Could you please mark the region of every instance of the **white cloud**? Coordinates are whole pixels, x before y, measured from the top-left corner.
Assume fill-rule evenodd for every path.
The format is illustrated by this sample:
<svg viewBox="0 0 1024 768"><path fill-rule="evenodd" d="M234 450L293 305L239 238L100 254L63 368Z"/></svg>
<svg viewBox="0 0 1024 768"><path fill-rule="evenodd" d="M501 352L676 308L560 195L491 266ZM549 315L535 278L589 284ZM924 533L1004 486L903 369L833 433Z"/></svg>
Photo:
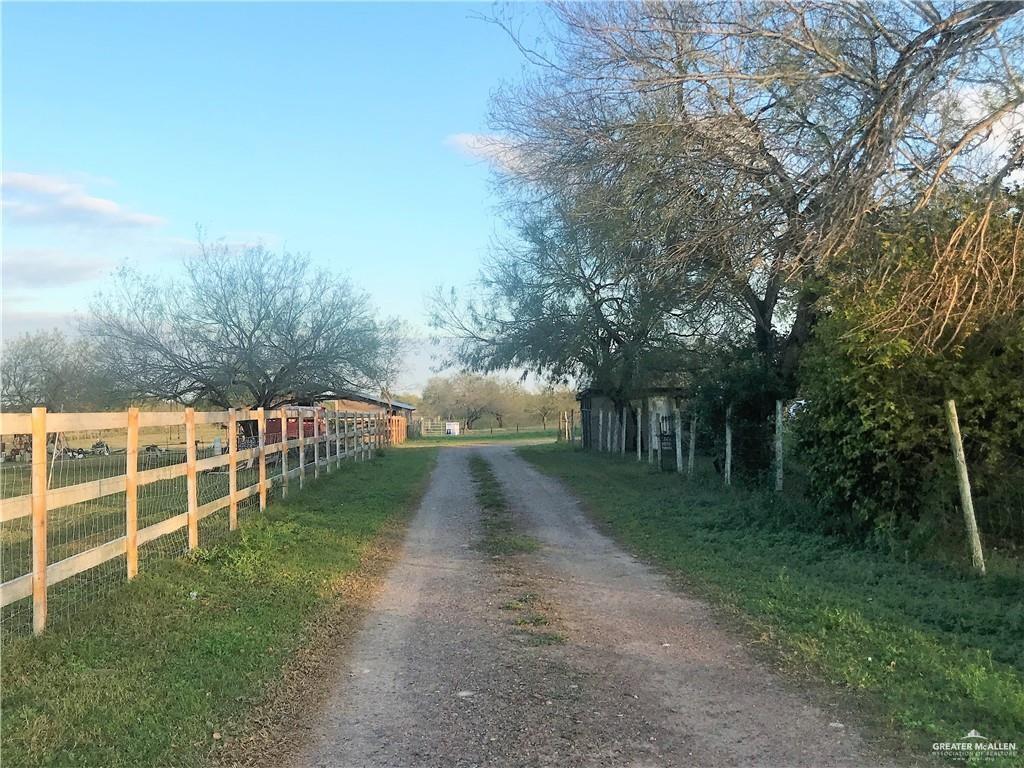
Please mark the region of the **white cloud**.
<svg viewBox="0 0 1024 768"><path fill-rule="evenodd" d="M47 310L19 309L9 306L5 298L3 310L0 314L0 340L11 340L27 332L43 330L59 329L66 332L73 331L77 320L77 315L73 312L54 310Z"/></svg>
<svg viewBox="0 0 1024 768"><path fill-rule="evenodd" d="M81 185L59 177L19 172L5 172L2 177L4 217L13 222L36 223L108 228L154 227L163 223L163 219L157 216L128 210L112 200L88 195Z"/></svg>
<svg viewBox="0 0 1024 768"><path fill-rule="evenodd" d="M525 163L522 154L513 146L509 140L493 134L471 133L456 133L447 137L445 143L462 154L473 158L483 160L500 169L512 173L522 173L525 169Z"/></svg>
<svg viewBox="0 0 1024 768"><path fill-rule="evenodd" d="M47 288L70 285L88 281L102 276L113 268L114 264L110 259L92 257L76 256L59 249L47 248L5 248L2 257L2 279L5 296L11 288Z"/></svg>

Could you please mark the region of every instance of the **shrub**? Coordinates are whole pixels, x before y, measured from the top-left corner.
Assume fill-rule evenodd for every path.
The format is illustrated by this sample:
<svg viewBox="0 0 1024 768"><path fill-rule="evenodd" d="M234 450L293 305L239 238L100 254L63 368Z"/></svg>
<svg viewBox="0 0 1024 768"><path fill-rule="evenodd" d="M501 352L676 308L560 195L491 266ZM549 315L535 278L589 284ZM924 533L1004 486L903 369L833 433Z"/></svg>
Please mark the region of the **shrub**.
<svg viewBox="0 0 1024 768"><path fill-rule="evenodd" d="M937 534L958 536L962 526L943 401L948 398L956 399L979 520L983 533L1004 542L1024 543L1024 376L1024 322L986 330L971 337L967 345L949 354L925 355L915 353L904 339L879 340L866 332L854 332L843 314L837 312L820 323L802 364L800 394L806 401L797 418L798 451L809 474L809 488L833 531L923 545L934 541Z"/></svg>

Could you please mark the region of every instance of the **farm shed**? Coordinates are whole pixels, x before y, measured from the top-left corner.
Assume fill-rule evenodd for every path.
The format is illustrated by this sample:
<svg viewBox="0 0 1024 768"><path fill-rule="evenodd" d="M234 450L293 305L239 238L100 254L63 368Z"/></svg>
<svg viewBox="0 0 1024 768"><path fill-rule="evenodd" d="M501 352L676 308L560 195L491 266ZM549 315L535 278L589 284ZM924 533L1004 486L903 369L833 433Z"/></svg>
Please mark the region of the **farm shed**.
<svg viewBox="0 0 1024 768"><path fill-rule="evenodd" d="M416 407L408 403L361 393L348 392L339 394L342 398L336 401L338 409L344 411L383 413L387 415L392 444L400 444L411 435L414 414Z"/></svg>
<svg viewBox="0 0 1024 768"><path fill-rule="evenodd" d="M622 452L647 452L652 447L657 448L657 433L674 431L674 418L676 409L684 406L688 396L686 388L681 386L660 386L645 389L637 396L625 402L617 400L607 391L594 387L585 388L576 395L580 405L582 444L585 449L608 450ZM638 445L638 413L640 429Z"/></svg>
<svg viewBox="0 0 1024 768"><path fill-rule="evenodd" d="M411 404L360 393L346 392L348 393L339 393L339 409L345 411L374 412L385 412L389 415L396 416L401 416L411 423L416 407Z"/></svg>

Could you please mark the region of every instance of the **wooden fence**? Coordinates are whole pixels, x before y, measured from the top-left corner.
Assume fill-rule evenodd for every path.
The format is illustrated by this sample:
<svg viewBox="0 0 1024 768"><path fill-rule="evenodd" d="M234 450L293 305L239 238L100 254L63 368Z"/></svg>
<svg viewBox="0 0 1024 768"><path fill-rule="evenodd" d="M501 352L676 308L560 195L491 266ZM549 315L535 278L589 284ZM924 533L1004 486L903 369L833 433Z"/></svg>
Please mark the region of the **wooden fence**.
<svg viewBox="0 0 1024 768"><path fill-rule="evenodd" d="M227 509L229 530L237 529L239 504L255 496L261 511L266 509L271 489L277 487L283 498L293 480L301 487L311 474L314 479L346 460L366 460L374 450L405 439L405 418L370 412L346 412L323 407L287 407L273 410L253 410L153 412L130 408L124 412L86 413L48 413L45 408L36 408L30 413L0 413L0 435L31 436L31 492L0 499L0 525L31 520L31 561L23 563L27 571L0 583L0 608L31 597L32 630L39 635L47 624L47 591L56 584L122 557L128 579L135 578L139 569L139 546L186 528L188 550L199 548L200 520ZM70 432L124 431L123 474L95 478L54 488L47 464L67 462L67 454L57 447L60 435ZM57 510L124 493L123 520L113 531L123 534L95 544L95 536L84 538L79 550L54 562L48 552L48 523ZM140 430L155 427L184 427L185 445L180 460L140 471ZM178 512L139 528L139 494L146 486L185 477L187 491ZM217 438L211 456L198 457L196 434L199 425L219 425L227 431L227 447L222 449ZM205 473L225 471L228 481L225 495L200 503L198 478ZM251 479L247 487L237 487L243 465ZM288 467L291 450L296 449L294 467ZM269 463L274 463L275 477L267 476ZM239 432L246 446L239 448Z"/></svg>

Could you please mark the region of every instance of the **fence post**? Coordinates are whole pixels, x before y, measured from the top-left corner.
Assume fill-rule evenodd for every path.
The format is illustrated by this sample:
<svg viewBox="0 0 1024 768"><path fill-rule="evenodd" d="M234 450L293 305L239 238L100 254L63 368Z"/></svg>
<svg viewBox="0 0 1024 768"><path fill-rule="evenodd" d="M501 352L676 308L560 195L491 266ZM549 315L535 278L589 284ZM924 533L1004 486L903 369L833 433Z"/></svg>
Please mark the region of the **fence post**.
<svg viewBox="0 0 1024 768"><path fill-rule="evenodd" d="M724 482L727 486L731 485L732 442L731 415L733 405L729 404L726 409L725 432L725 454L724 477Z"/></svg>
<svg viewBox="0 0 1024 768"><path fill-rule="evenodd" d="M648 437L647 460L649 464L653 464L654 460L654 427L653 422L654 418L651 398L647 398L644 403L647 409L647 421Z"/></svg>
<svg viewBox="0 0 1024 768"><path fill-rule="evenodd" d="M342 439L343 453L341 454L343 459L346 459L350 457L349 450L348 427L349 417L346 415L341 417Z"/></svg>
<svg viewBox="0 0 1024 768"><path fill-rule="evenodd" d="M344 422L340 412L340 401L336 400L334 414L335 420L336 464L340 467L343 455L342 432Z"/></svg>
<svg viewBox="0 0 1024 768"><path fill-rule="evenodd" d="M696 411L691 412L688 454L687 471L688 477L692 477L694 471L695 461L695 442L697 419Z"/></svg>
<svg viewBox="0 0 1024 768"><path fill-rule="evenodd" d="M126 517L125 521L126 539L126 576L129 581L137 575L138 567L137 535L138 525L138 496L137 487L139 411L138 407L128 407L127 412L125 491Z"/></svg>
<svg viewBox="0 0 1024 768"><path fill-rule="evenodd" d="M642 462L642 401L633 405L636 409L636 457L638 462Z"/></svg>
<svg viewBox="0 0 1024 768"><path fill-rule="evenodd" d="M288 454L287 413L286 408L280 408L281 435L281 450L279 451L281 459L281 465L282 499L287 498L289 480L288 467Z"/></svg>
<svg viewBox="0 0 1024 768"><path fill-rule="evenodd" d="M662 444L661 437L662 417L659 411L659 413L655 415L655 426L657 439L656 444L657 459L656 464L657 468L660 470L663 465L662 458Z"/></svg>
<svg viewBox="0 0 1024 768"><path fill-rule="evenodd" d="M675 440L676 472L681 474L683 472L682 457L682 422L680 409L677 405L674 409L674 426Z"/></svg>
<svg viewBox="0 0 1024 768"><path fill-rule="evenodd" d="M956 408L954 400L950 399L945 402L950 434L950 440L956 466L960 494L964 518L971 555L973 568L978 574L984 576L986 571L980 539L974 511L971 490Z"/></svg>
<svg viewBox="0 0 1024 768"><path fill-rule="evenodd" d="M624 457L626 453L626 436L627 416L625 404L623 404L617 419L617 425L620 431L619 440L619 453Z"/></svg>
<svg viewBox="0 0 1024 768"><path fill-rule="evenodd" d="M228 426L229 478L229 530L236 530L238 525L237 518L238 509L237 492L237 413L234 408L230 408Z"/></svg>
<svg viewBox="0 0 1024 768"><path fill-rule="evenodd" d="M331 427L333 419L325 404L323 407L325 415L324 424L324 432L322 436L324 456L324 465L326 474L330 474L332 468L331 460L332 431Z"/></svg>
<svg viewBox="0 0 1024 768"><path fill-rule="evenodd" d="M783 489L784 474L783 461L783 400L776 400L775 431L775 460L776 464L775 491L780 493Z"/></svg>
<svg viewBox="0 0 1024 768"><path fill-rule="evenodd" d="M188 546L189 550L195 550L199 545L198 522L198 492L196 462L197 461L195 415L195 408L189 407L185 411L186 460L187 494L187 514Z"/></svg>
<svg viewBox="0 0 1024 768"><path fill-rule="evenodd" d="M569 412L569 439L570 445L575 446L575 409L571 409Z"/></svg>
<svg viewBox="0 0 1024 768"><path fill-rule="evenodd" d="M318 479L320 472L320 444L319 421L316 409L314 409L313 418L313 436L314 458L314 479Z"/></svg>
<svg viewBox="0 0 1024 768"><path fill-rule="evenodd" d="M305 449L304 426L305 417L301 407L298 412L297 425L298 452L299 484L300 489L304 488L305 470Z"/></svg>
<svg viewBox="0 0 1024 768"><path fill-rule="evenodd" d="M258 442L258 459L259 501L260 511L264 512L267 506L268 484L267 485L266 444L266 417L264 408L260 406L257 410Z"/></svg>
<svg viewBox="0 0 1024 768"><path fill-rule="evenodd" d="M32 494L32 572L33 628L34 634L39 635L44 631L47 618L47 591L46 580L47 558L47 438L46 422L47 409L43 407L33 407L32 412L32 472L31 476Z"/></svg>
<svg viewBox="0 0 1024 768"><path fill-rule="evenodd" d="M597 449L599 452L603 450L604 430L603 409L598 408L598 432Z"/></svg>
<svg viewBox="0 0 1024 768"><path fill-rule="evenodd" d="M648 399L648 427L649 431L648 452L648 464L654 464L654 459L656 436L655 415L653 405L653 400Z"/></svg>

